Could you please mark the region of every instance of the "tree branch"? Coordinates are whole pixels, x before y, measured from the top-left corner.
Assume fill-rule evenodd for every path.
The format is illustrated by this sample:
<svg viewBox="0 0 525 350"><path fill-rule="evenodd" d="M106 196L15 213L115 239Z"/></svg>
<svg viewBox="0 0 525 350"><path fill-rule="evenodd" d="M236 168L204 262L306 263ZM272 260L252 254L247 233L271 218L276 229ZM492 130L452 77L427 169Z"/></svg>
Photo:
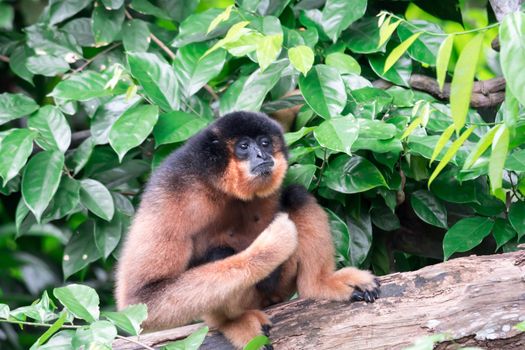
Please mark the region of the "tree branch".
<svg viewBox="0 0 525 350"><path fill-rule="evenodd" d="M474 82L470 105L475 108L494 106L500 104L505 99L505 81L503 77L498 77L487 80ZM409 86L414 89L426 92L439 99L444 100L450 100L450 83L446 83L442 91L440 90L436 79L424 75L414 74L409 79ZM385 89L393 85L392 84L382 79L380 79L373 82L373 85L378 88Z"/></svg>
<svg viewBox="0 0 525 350"><path fill-rule="evenodd" d="M0 61L7 63L9 63L10 60L8 56L2 55L0 55Z"/></svg>

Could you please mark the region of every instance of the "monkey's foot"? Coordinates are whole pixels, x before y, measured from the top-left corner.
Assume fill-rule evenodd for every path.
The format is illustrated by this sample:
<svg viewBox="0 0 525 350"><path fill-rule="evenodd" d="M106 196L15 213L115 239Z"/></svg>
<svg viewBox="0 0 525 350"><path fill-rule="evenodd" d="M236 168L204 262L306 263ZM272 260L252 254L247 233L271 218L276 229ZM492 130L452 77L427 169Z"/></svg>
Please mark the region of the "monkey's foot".
<svg viewBox="0 0 525 350"><path fill-rule="evenodd" d="M225 336L236 348L241 349L252 339L256 336L261 335L269 336L269 331L271 327L271 322L266 314L259 310L247 310L239 317L220 326L219 329ZM273 349L272 345L267 345L264 349L269 350Z"/></svg>
<svg viewBox="0 0 525 350"><path fill-rule="evenodd" d="M357 268L348 267L335 272L334 277L342 281L346 284L354 288L349 298L352 301L365 301L371 303L375 301L380 296L380 284L378 279L373 274L368 271L356 269Z"/></svg>

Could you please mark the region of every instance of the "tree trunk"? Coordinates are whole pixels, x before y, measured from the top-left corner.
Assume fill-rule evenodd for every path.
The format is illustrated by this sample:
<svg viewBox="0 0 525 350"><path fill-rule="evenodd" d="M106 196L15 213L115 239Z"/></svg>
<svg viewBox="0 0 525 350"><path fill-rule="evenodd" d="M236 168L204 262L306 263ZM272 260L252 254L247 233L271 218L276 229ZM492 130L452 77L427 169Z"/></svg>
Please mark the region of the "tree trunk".
<svg viewBox="0 0 525 350"><path fill-rule="evenodd" d="M274 324L271 333L272 342L276 350L285 349L375 349L403 349L422 336L446 332L450 340L438 345L437 349L456 349L458 344L481 347L487 349L525 349L525 333L521 333L512 327L525 319L525 251L497 255L465 257L426 267L418 271L393 274L381 277L381 298L371 305L363 302L346 303L325 301L297 300L275 306L267 310ZM142 335L138 341L156 347L174 340L181 339L203 325L199 324ZM232 349L223 337L215 332L211 332L200 349ZM122 350L141 349L136 344L120 340L115 342L114 349Z"/></svg>

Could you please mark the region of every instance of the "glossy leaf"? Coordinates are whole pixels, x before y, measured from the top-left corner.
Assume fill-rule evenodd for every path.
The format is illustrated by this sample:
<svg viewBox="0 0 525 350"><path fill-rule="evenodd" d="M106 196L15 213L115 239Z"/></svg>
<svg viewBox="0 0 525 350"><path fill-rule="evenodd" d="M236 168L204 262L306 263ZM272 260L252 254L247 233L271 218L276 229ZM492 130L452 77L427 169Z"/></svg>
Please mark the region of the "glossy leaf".
<svg viewBox="0 0 525 350"><path fill-rule="evenodd" d="M33 141L36 136L35 133L27 129L13 129L5 138L0 141L0 176L3 181L3 186L5 186L11 179L15 177L26 163L29 156L30 156L33 149Z"/></svg>
<svg viewBox="0 0 525 350"><path fill-rule="evenodd" d="M371 162L364 158L356 155L350 158L346 155L341 155L330 162L323 175L323 184L336 191L343 193L356 193L363 192L376 187L382 186L386 186L386 181L381 173Z"/></svg>
<svg viewBox="0 0 525 350"><path fill-rule="evenodd" d="M257 60L262 71L263 71L272 63L276 60L281 50L283 39L283 35L281 34L266 35L257 42L256 52Z"/></svg>
<svg viewBox="0 0 525 350"><path fill-rule="evenodd" d="M494 222L492 219L485 217L471 217L462 219L452 226L445 235L443 242L444 257L446 261L454 252L465 252L479 245L484 238L491 233Z"/></svg>
<svg viewBox="0 0 525 350"><path fill-rule="evenodd" d="M209 330L207 326L201 328L194 332L184 339L175 342L169 343L162 350L178 350L182 349L187 350L198 350L202 343L203 343L206 336Z"/></svg>
<svg viewBox="0 0 525 350"><path fill-rule="evenodd" d="M460 137L453 142L451 146L447 151L438 165L430 177L428 183L429 187L432 182L443 169L450 161L457 152L461 146L467 139L477 126L472 126L464 132Z"/></svg>
<svg viewBox="0 0 525 350"><path fill-rule="evenodd" d="M525 235L525 201L519 201L512 204L509 211L508 217L509 221L518 234L519 239Z"/></svg>
<svg viewBox="0 0 525 350"><path fill-rule="evenodd" d="M144 89L146 95L161 108L165 111L178 110L180 105L179 96L179 88L175 74L171 66L158 56L151 53L128 53L127 57L132 76L137 79Z"/></svg>
<svg viewBox="0 0 525 350"><path fill-rule="evenodd" d="M420 191L413 192L411 196L411 204L414 211L419 218L428 224L446 229L448 227L447 220L447 212L445 207L431 192L424 190L418 190Z"/></svg>
<svg viewBox="0 0 525 350"><path fill-rule="evenodd" d="M496 250L500 249L504 245L516 236L516 232L513 228L508 221L497 217L493 229L493 236L495 240L497 245Z"/></svg>
<svg viewBox="0 0 525 350"><path fill-rule="evenodd" d="M229 19L233 5L230 5L222 12L213 19L209 25L206 34L210 33L212 31L217 28L217 27L220 23L225 21Z"/></svg>
<svg viewBox="0 0 525 350"><path fill-rule="evenodd" d="M72 340L72 345L74 349L106 349L111 346L113 341L117 335L116 327L110 321L95 321L88 326L82 327L77 330Z"/></svg>
<svg viewBox="0 0 525 350"><path fill-rule="evenodd" d="M503 74L510 90L522 105L525 105L525 92L523 88L525 85L525 78L523 74L522 65L520 63L525 57L525 14L520 11L510 13L504 17L500 27L499 36L501 48L500 53L500 61Z"/></svg>
<svg viewBox="0 0 525 350"><path fill-rule="evenodd" d="M123 228L123 223L119 214L120 213L116 213L110 222L99 220L95 221L94 232L94 237L97 248L104 259L107 259L120 242L122 234Z"/></svg>
<svg viewBox="0 0 525 350"><path fill-rule="evenodd" d="M142 330L140 326L143 321L147 318L147 308L145 304L139 304L135 305L131 305L122 310L118 312L104 312L103 316L108 319L119 328L132 335L139 335Z"/></svg>
<svg viewBox="0 0 525 350"><path fill-rule="evenodd" d="M525 149L515 151L508 156L505 164L505 168L511 170L522 172L525 172Z"/></svg>
<svg viewBox="0 0 525 350"><path fill-rule="evenodd" d="M148 0L132 0L130 5L132 9L140 13L157 17L163 19L168 20L172 20L168 13L162 9L154 5Z"/></svg>
<svg viewBox="0 0 525 350"><path fill-rule="evenodd" d="M466 118L468 112L473 85L478 59L482 43L483 43L483 34L479 34L472 38L463 49L456 64L451 84L450 99L450 104L451 112L455 127L458 133L465 124Z"/></svg>
<svg viewBox="0 0 525 350"><path fill-rule="evenodd" d="M63 305L73 314L78 318L85 320L89 322L93 322L99 318L100 311L99 310L99 296L93 288L84 285L72 284L67 286L53 289L53 294L60 302Z"/></svg>
<svg viewBox="0 0 525 350"><path fill-rule="evenodd" d="M441 44L438 51L436 62L436 69L437 79L440 90L442 90L445 82L446 76L454 41L454 35L449 35Z"/></svg>
<svg viewBox="0 0 525 350"><path fill-rule="evenodd" d="M98 181L90 179L85 179L80 181L81 188L80 189L80 202L88 209L96 215L104 220L109 221L113 218L114 212L114 203L110 193L106 187Z"/></svg>
<svg viewBox="0 0 525 350"><path fill-rule="evenodd" d="M349 49L356 53L367 54L382 51L384 52L383 45L380 45L380 30L377 18L373 17L365 17L353 23L347 31L348 35L343 35L344 40Z"/></svg>
<svg viewBox="0 0 525 350"><path fill-rule="evenodd" d="M18 76L26 81L33 86L33 74L27 68L27 62L28 58L32 55L32 50L26 46L18 46L13 52L10 56L9 65L11 70Z"/></svg>
<svg viewBox="0 0 525 350"><path fill-rule="evenodd" d="M153 131L156 147L165 144L180 142L185 141L207 125L207 121L205 119L195 115L179 111L174 111L172 112L160 115L159 119Z"/></svg>
<svg viewBox="0 0 525 350"><path fill-rule="evenodd" d="M391 82L397 85L409 87L409 81L412 71L412 61L407 54L404 55L387 71L384 70L386 56L379 54L367 56L371 67L374 72L375 73L382 78Z"/></svg>
<svg viewBox="0 0 525 350"><path fill-rule="evenodd" d="M150 31L148 26L146 22L137 19L133 19L125 23L123 27L122 39L124 47L127 52L144 52L148 49L150 42Z"/></svg>
<svg viewBox="0 0 525 350"><path fill-rule="evenodd" d="M325 63L326 61L326 65L336 68L340 74L361 74L361 68L359 64L352 56L343 53L335 52L337 53L332 53L326 56Z"/></svg>
<svg viewBox="0 0 525 350"><path fill-rule="evenodd" d="M292 164L288 169L285 180L284 179L285 184L298 184L302 185L306 188L309 188L311 184L315 174L317 167L313 164Z"/></svg>
<svg viewBox="0 0 525 350"><path fill-rule="evenodd" d="M47 207L58 188L64 164L64 155L56 151L43 151L32 157L25 168L22 180L22 193L24 201L39 222L44 211Z"/></svg>
<svg viewBox="0 0 525 350"><path fill-rule="evenodd" d="M111 146L119 156L119 160L121 161L126 153L131 149L141 144L152 131L158 119L158 115L159 111L157 106L149 105L140 105L126 110L114 123L109 134L109 141Z"/></svg>
<svg viewBox="0 0 525 350"><path fill-rule="evenodd" d="M288 56L291 63L294 67L304 75L308 75L307 74L312 67L314 60L314 54L311 48L305 45L301 45L288 49Z"/></svg>
<svg viewBox="0 0 525 350"><path fill-rule="evenodd" d="M96 246L94 238L94 227L93 220L87 220L79 226L79 228L73 233L65 248L62 263L62 267L65 279L69 278L73 274L83 269L92 262L97 260L102 257Z"/></svg>
<svg viewBox="0 0 525 350"><path fill-rule="evenodd" d="M433 151L431 156L430 163L437 159L437 158L441 153L450 139L455 129L455 128L454 124L452 124L444 130L442 134L441 134L437 143Z"/></svg>
<svg viewBox="0 0 525 350"><path fill-rule="evenodd" d="M489 165L489 175L491 190L492 193L496 193L496 191L502 187L502 182L503 170L505 162L507 155L509 144L509 130L505 126L501 126L496 132L492 144L492 151L490 156Z"/></svg>
<svg viewBox="0 0 525 350"><path fill-rule="evenodd" d="M349 27L354 22L365 14L367 4L367 0L356 0L352 1L342 0L327 0L324 8L322 12L322 25L325 32L331 40L335 43L343 30Z"/></svg>
<svg viewBox="0 0 525 350"><path fill-rule="evenodd" d="M318 114L327 119L339 115L345 106L347 97L345 91L344 84L338 72L334 68L324 65L316 65L311 69L307 75L299 77L299 86L307 104Z"/></svg>
<svg viewBox="0 0 525 350"><path fill-rule="evenodd" d="M379 34L379 41L378 46L381 46L387 42L390 38L396 29L402 21L398 20L396 22L390 23L392 17L388 17L381 25L380 23Z"/></svg>
<svg viewBox="0 0 525 350"><path fill-rule="evenodd" d="M45 150L57 150L63 153L68 149L71 141L71 130L66 119L60 110L53 106L47 105L42 107L34 114L28 118L28 126L36 131L40 134L36 139L37 144Z"/></svg>
<svg viewBox="0 0 525 350"><path fill-rule="evenodd" d="M287 60L279 60L270 65L263 73L259 68L247 78L237 80L225 93L221 98L220 103L220 111L221 115L234 111L242 110L255 111L259 110L266 95L277 82L281 76L281 73L289 64Z"/></svg>
<svg viewBox="0 0 525 350"><path fill-rule="evenodd" d="M57 220L69 214L76 209L79 203L79 196L80 184L77 180L73 179L68 176L62 176L59 186L49 206L44 215L44 220Z"/></svg>
<svg viewBox="0 0 525 350"><path fill-rule="evenodd" d="M393 49L386 59L383 69L383 74L389 70L401 57L422 33L423 32L419 32L412 35Z"/></svg>
<svg viewBox="0 0 525 350"><path fill-rule="evenodd" d="M443 31L439 25L425 21L417 20L409 22L411 25L404 23L400 25L397 31L399 37L403 42L411 36L419 32L421 34L407 50L407 52L411 58L426 65L435 66L436 64L439 48L443 40L443 36L428 34L427 32L443 34Z"/></svg>
<svg viewBox="0 0 525 350"><path fill-rule="evenodd" d="M218 50L205 56L204 55L208 49L208 45L204 43L198 43L185 46L179 49L174 64L175 73L180 83L181 90L185 96L191 96L198 92L203 86L220 73L226 60L226 52L223 50Z"/></svg>
<svg viewBox="0 0 525 350"><path fill-rule="evenodd" d="M339 118L335 118L329 119L320 124L314 131L314 136L321 146L334 151L343 152L351 156L351 149L352 145L357 138L359 131L359 125L354 118L348 117L341 117Z"/></svg>
<svg viewBox="0 0 525 350"><path fill-rule="evenodd" d="M79 12L87 6L92 0L56 0L49 3L45 10L45 19L52 25L59 23L66 19L70 18Z"/></svg>
<svg viewBox="0 0 525 350"><path fill-rule="evenodd" d="M92 29L96 44L100 46L103 46L113 42L122 29L122 25L124 21L124 7L116 10L109 10L102 6L95 6L92 15Z"/></svg>
<svg viewBox="0 0 525 350"><path fill-rule="evenodd" d="M50 77L61 74L67 72L70 68L69 64L61 57L51 56L46 55L42 56L32 56L27 59L26 66L29 71L34 74L39 74Z"/></svg>
<svg viewBox="0 0 525 350"><path fill-rule="evenodd" d="M12 120L28 115L38 109L38 105L34 101L34 100L26 96L21 94L16 94L4 93L0 95L0 125Z"/></svg>
<svg viewBox="0 0 525 350"><path fill-rule="evenodd" d="M67 100L87 101L93 98L101 97L110 95L113 93L105 88L107 81L106 77L93 71L86 71L81 73L72 75L69 78L58 83L49 95L56 98Z"/></svg>
<svg viewBox="0 0 525 350"><path fill-rule="evenodd" d="M257 350L263 348L264 348L265 345L270 344L271 344L270 340L267 336L261 335L259 335L250 340L243 349L244 350Z"/></svg>

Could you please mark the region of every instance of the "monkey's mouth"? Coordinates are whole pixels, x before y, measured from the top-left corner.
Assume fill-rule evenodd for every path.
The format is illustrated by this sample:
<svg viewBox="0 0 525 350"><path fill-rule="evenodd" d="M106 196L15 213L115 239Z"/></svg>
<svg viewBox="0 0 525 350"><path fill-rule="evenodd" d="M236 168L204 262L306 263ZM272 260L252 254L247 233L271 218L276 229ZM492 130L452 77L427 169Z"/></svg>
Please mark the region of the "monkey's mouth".
<svg viewBox="0 0 525 350"><path fill-rule="evenodd" d="M270 160L271 161L266 161L257 165L251 169L251 173L257 176L262 176L266 177L271 175L274 163L274 162Z"/></svg>

